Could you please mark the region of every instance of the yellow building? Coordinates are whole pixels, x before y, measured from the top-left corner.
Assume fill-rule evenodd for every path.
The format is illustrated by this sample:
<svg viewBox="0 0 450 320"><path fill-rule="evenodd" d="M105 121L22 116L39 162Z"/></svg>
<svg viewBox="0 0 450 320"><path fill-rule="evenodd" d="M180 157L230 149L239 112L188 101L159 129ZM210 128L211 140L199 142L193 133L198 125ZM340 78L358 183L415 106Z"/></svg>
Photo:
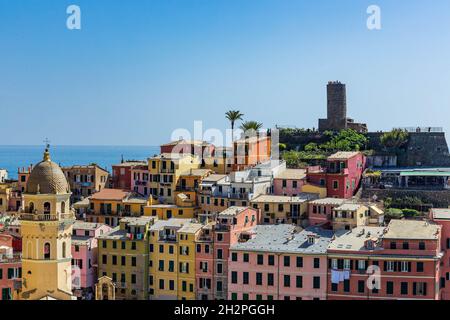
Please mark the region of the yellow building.
<svg viewBox="0 0 450 320"><path fill-rule="evenodd" d="M189 219L173 219L156 222L150 229L150 256L149 277L150 281L149 285L150 299L163 300L195 300L195 242L199 236L203 225L196 223Z"/></svg>
<svg viewBox="0 0 450 320"><path fill-rule="evenodd" d="M85 219L89 222L103 223L113 227L117 226L121 218L126 217L138 217L144 215L144 208L147 204L147 199L132 191L117 189L104 189L99 192L95 193L90 199L89 209Z"/></svg>
<svg viewBox="0 0 450 320"><path fill-rule="evenodd" d="M308 183L306 183L306 184L302 186L302 192L304 193L317 194L320 199L326 198L327 196L327 191L326 187L321 186Z"/></svg>
<svg viewBox="0 0 450 320"><path fill-rule="evenodd" d="M160 204L158 200L150 199L147 204L144 208L144 216L150 216L157 217L161 220L167 220L173 218L181 218L192 219L196 217L197 212L198 208L195 204L195 200L190 199L183 193L178 193L175 199L176 204Z"/></svg>
<svg viewBox="0 0 450 320"><path fill-rule="evenodd" d="M110 277L115 284L115 299L134 300L148 300L148 281L149 241L148 232L150 227L156 219L153 217L127 217L120 220L120 224L114 229L98 238L98 277Z"/></svg>
<svg viewBox="0 0 450 320"><path fill-rule="evenodd" d="M364 205L356 203L345 203L333 209L332 216L332 222L333 230L351 230L358 226L365 226L369 225L370 215L370 211L368 207Z"/></svg>
<svg viewBox="0 0 450 320"><path fill-rule="evenodd" d="M67 181L60 167L51 161L48 149L46 149L43 161L34 167L29 177L26 187L26 191L23 195L24 209L20 217L22 241L22 279L21 288L15 292L15 299L22 300L71 300L76 298L72 296L71 238L74 214L70 209L70 200L71 192Z"/></svg>
<svg viewBox="0 0 450 320"><path fill-rule="evenodd" d="M308 205L307 204L308 198L272 195L259 195L250 201L253 208L261 210L262 220L265 223L291 223L300 224L301 220L306 217Z"/></svg>
<svg viewBox="0 0 450 320"><path fill-rule="evenodd" d="M11 186L8 184L4 183L0 183L0 213L6 213L8 210L10 197L11 191Z"/></svg>
<svg viewBox="0 0 450 320"><path fill-rule="evenodd" d="M181 175L191 170L189 169L198 169L200 166L199 158L189 154L167 153L163 153L159 155L148 159L149 171L152 180L149 182L150 190L150 194L158 198L162 203L175 204L175 192Z"/></svg>

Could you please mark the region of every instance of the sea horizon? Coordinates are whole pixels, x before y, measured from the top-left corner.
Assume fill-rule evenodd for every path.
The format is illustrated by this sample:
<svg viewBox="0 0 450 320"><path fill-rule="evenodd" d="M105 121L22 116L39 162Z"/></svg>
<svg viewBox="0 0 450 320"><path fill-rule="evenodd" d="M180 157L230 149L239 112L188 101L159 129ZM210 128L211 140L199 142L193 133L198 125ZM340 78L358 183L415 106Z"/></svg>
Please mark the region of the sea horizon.
<svg viewBox="0 0 450 320"><path fill-rule="evenodd" d="M159 146L143 146L103 145L51 145L50 152L52 161L62 166L97 164L99 166L111 172L111 166L120 163L122 159L127 160L146 160L147 158L159 153ZM35 165L41 161L45 145L0 145L0 168L8 170L8 177L11 179L17 179L17 173L19 168L28 168L31 164Z"/></svg>

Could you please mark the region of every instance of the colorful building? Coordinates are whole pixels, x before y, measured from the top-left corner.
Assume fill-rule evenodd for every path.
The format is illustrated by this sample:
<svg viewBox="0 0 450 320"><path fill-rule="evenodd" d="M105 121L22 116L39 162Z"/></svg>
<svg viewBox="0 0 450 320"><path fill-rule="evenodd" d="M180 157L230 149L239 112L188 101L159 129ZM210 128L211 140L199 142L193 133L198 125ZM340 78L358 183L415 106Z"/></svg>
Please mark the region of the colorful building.
<svg viewBox="0 0 450 320"><path fill-rule="evenodd" d="M258 225L247 233L243 239L230 247L229 268L228 299L233 300L325 300L327 291L327 248L333 236L333 232L316 227L310 227L302 231L293 225L281 224L277 225Z"/></svg>
<svg viewBox="0 0 450 320"><path fill-rule="evenodd" d="M111 230L109 226L102 224L76 221L73 227L72 244L71 252L72 252L72 271L73 294L80 299L92 300L94 294L95 284L97 281L97 271L98 262L97 264L98 253L97 238Z"/></svg>
<svg viewBox="0 0 450 320"><path fill-rule="evenodd" d="M191 219L195 219L198 209L195 199L189 198L186 194L182 193L177 193L175 200L175 204L161 204L156 200L150 198L147 204L144 208L144 216L150 216L157 217L161 220L167 220L172 218Z"/></svg>
<svg viewBox="0 0 450 320"><path fill-rule="evenodd" d="M156 222L150 229L150 244L149 289L150 299L159 300L195 300L195 279L196 272L195 268L196 256L195 243L200 234L202 225L194 222L190 219L179 219L173 218L168 220Z"/></svg>
<svg viewBox="0 0 450 320"><path fill-rule="evenodd" d="M20 252L15 252L13 248L13 237L5 233L0 233L0 300L13 300L14 284L16 281L20 281L22 276L21 261L21 257Z"/></svg>
<svg viewBox="0 0 450 320"><path fill-rule="evenodd" d="M196 242L196 257L197 299L202 300L227 300L228 273L228 266L229 250L230 246L238 241L241 232L246 231L260 223L260 211L247 207L231 207L221 212L216 216L216 220L208 224L202 228L201 233Z"/></svg>
<svg viewBox="0 0 450 320"><path fill-rule="evenodd" d="M346 202L346 199L334 198L325 198L313 200L308 203L308 217L310 225L320 225L326 228L326 224L331 226L333 210L334 208L338 207Z"/></svg>
<svg viewBox="0 0 450 320"><path fill-rule="evenodd" d="M107 185L109 175L108 171L102 168L95 164L89 165L76 165L68 167L63 167L62 169L69 183L72 193L72 202L78 201L104 189Z"/></svg>
<svg viewBox="0 0 450 320"><path fill-rule="evenodd" d="M302 220L307 218L308 200L318 198L314 195L308 195L304 194L304 195L293 197L289 196L267 195L261 195L257 196L250 201L252 207L261 210L263 223L269 223L273 224L278 223L286 223L301 224Z"/></svg>
<svg viewBox="0 0 450 320"><path fill-rule="evenodd" d="M392 220L387 227L356 227L350 231L342 230L338 232L328 248L328 300L342 300L346 299L355 300L397 300L401 299L436 300L440 298L440 265L442 256L441 247L441 226L426 221L406 220Z"/></svg>
<svg viewBox="0 0 450 320"><path fill-rule="evenodd" d="M150 178L149 180L150 174L148 170L148 164L139 164L141 165L132 166L131 169L131 190L144 196L147 197L150 195L149 188L151 187L149 186Z"/></svg>
<svg viewBox="0 0 450 320"><path fill-rule="evenodd" d="M148 159L148 163L150 176L150 194L157 198L161 204L162 203L175 204L175 194L176 188L179 184L180 175L184 174L192 169L198 169L200 165L200 162L198 158L189 154L167 153L163 153Z"/></svg>
<svg viewBox="0 0 450 320"><path fill-rule="evenodd" d="M321 186L325 186L327 189L327 196L330 197L344 198L348 199L353 197L359 188L366 161L366 157L360 152L338 152L327 158L327 163L326 167L309 167L307 170L307 181L310 183Z"/></svg>
<svg viewBox="0 0 450 320"><path fill-rule="evenodd" d="M273 178L273 192L275 195L290 196L296 196L303 192L302 187L307 184L306 177L306 169L285 169Z"/></svg>
<svg viewBox="0 0 450 320"><path fill-rule="evenodd" d="M98 236L98 278L106 276L112 279L115 284L116 291L115 296L117 300L148 300L149 273L149 230L157 218L151 217L127 217L120 220L120 224L109 232L102 235Z"/></svg>
<svg viewBox="0 0 450 320"><path fill-rule="evenodd" d="M131 187L132 179L132 174L131 172L133 167L142 165L146 165L146 161L126 161L122 160L120 164L113 165L112 167L111 188L117 189L132 190L132 185Z"/></svg>
<svg viewBox="0 0 450 320"><path fill-rule="evenodd" d="M233 171L238 171L250 169L252 167L270 160L271 158L271 136L264 134L258 134L255 136L245 137L241 139L234 141L233 146L233 154L234 160L233 167Z"/></svg>
<svg viewBox="0 0 450 320"><path fill-rule="evenodd" d="M450 209L446 208L438 209L439 208L434 208L430 210L430 219L436 223L442 226L441 247L443 255L440 267L441 273L440 277L441 295L441 300L450 300Z"/></svg>
<svg viewBox="0 0 450 320"><path fill-rule="evenodd" d="M188 154L199 157L201 159L213 157L215 153L215 146L212 144L205 141L190 140L180 139L181 140L174 141L164 144L160 146L160 153L173 154Z"/></svg>
<svg viewBox="0 0 450 320"><path fill-rule="evenodd" d="M104 189L91 196L89 200L90 206L85 218L89 222L95 222L105 224L114 227L118 225L121 218L130 216L135 217L142 216L144 213L144 208L147 204L147 199L140 195L132 191L117 189Z"/></svg>

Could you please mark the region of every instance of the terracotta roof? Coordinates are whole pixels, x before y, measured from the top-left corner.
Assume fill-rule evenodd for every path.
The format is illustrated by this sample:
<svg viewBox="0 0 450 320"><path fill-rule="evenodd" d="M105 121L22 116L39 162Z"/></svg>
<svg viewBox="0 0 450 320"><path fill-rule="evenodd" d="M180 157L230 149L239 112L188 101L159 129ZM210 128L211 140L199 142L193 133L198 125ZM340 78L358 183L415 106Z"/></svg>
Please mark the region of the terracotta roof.
<svg viewBox="0 0 450 320"><path fill-rule="evenodd" d="M347 160L356 156L360 154L360 152L338 152L328 157L328 160Z"/></svg>
<svg viewBox="0 0 450 320"><path fill-rule="evenodd" d="M126 190L118 189L110 189L106 188L94 194L93 194L91 198L93 200L122 200L128 196L131 192Z"/></svg>

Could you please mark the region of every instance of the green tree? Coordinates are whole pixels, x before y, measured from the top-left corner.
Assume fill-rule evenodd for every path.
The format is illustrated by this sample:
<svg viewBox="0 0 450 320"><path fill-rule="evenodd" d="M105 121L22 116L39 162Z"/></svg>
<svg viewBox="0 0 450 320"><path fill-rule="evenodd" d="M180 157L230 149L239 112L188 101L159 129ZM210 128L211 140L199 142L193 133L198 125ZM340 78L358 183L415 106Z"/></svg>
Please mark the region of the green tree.
<svg viewBox="0 0 450 320"><path fill-rule="evenodd" d="M253 131L257 131L261 129L263 125L262 123L255 121L246 121L241 124L240 128L245 132L253 130Z"/></svg>
<svg viewBox="0 0 450 320"><path fill-rule="evenodd" d="M232 133L234 132L235 122L243 119L244 114L237 110L230 110L225 113L227 119L230 121ZM233 140L233 136L232 134L232 138Z"/></svg>
<svg viewBox="0 0 450 320"><path fill-rule="evenodd" d="M333 135L329 141L321 145L320 144L320 148L329 152L344 151L357 151L364 150L366 145L368 141L367 137L363 134L359 133L352 129L346 129L341 131L338 133Z"/></svg>
<svg viewBox="0 0 450 320"><path fill-rule="evenodd" d="M407 143L409 138L409 134L406 130L398 129L394 129L390 132L386 132L380 137L380 141L383 146L388 149L393 149L397 150L401 149L406 146Z"/></svg>

